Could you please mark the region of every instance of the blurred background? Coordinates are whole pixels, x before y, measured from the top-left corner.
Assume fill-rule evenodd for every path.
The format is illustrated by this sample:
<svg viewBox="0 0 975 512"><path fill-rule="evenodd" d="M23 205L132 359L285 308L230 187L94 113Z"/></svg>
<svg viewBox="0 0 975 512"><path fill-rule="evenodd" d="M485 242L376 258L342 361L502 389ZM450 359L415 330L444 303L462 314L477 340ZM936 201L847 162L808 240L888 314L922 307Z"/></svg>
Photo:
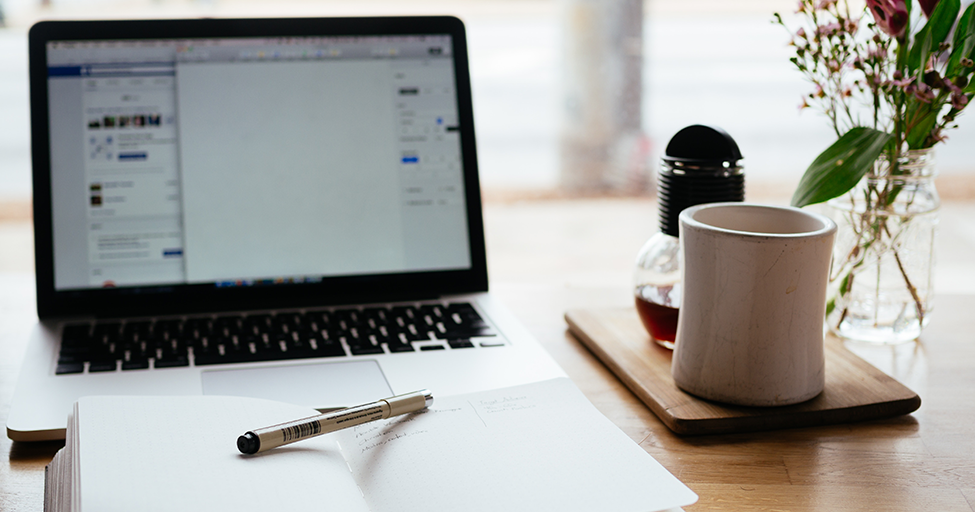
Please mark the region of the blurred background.
<svg viewBox="0 0 975 512"><path fill-rule="evenodd" d="M524 211L534 211L541 230L546 217L579 216L578 222L565 224L567 230L604 229L627 230L628 245L617 248L613 282L626 280L638 247L656 228L654 176L667 141L679 128L698 123L719 125L736 139L744 157L747 200L786 204L804 169L835 138L824 118L812 110L798 111L802 96L811 90L788 60L792 54L785 29L770 22L775 11L789 21L793 15L795 0L408 0L0 0L4 25L0 29L0 244L0 269L31 269L30 206L31 187L26 31L40 19L113 18L394 15L399 14L453 14L467 24L479 160L486 206L492 277L518 277L530 272L525 247L545 239L523 227ZM962 116L948 143L938 148L939 188L944 199L967 207L975 198L975 122ZM963 251L975 247L975 234L965 232ZM552 209L537 205L538 201L558 202ZM594 265L606 265L596 253L592 255ZM505 247L515 250L507 265ZM958 261L963 268L971 259Z"/></svg>

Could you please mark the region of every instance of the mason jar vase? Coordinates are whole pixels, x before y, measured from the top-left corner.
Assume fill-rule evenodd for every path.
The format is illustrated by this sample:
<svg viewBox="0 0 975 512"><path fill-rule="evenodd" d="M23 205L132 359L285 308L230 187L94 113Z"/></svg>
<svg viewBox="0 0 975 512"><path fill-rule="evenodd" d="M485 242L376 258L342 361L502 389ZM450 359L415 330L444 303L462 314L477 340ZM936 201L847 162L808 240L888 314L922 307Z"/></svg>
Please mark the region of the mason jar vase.
<svg viewBox="0 0 975 512"><path fill-rule="evenodd" d="M848 194L829 201L827 210L838 226L830 277L826 321L830 330L841 338L884 344L894 344L915 340L930 320L933 309L933 282L935 259L935 240L940 200L934 184L935 161L933 149L907 151L892 166L886 155L879 158L874 167Z"/></svg>

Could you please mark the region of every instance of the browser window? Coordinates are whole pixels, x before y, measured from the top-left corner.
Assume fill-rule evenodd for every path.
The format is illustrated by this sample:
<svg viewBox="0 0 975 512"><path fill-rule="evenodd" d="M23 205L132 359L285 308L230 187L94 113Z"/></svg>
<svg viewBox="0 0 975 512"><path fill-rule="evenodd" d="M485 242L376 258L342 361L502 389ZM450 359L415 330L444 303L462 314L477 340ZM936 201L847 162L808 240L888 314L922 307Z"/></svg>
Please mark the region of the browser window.
<svg viewBox="0 0 975 512"><path fill-rule="evenodd" d="M55 287L60 290L112 286L133 286L212 282L220 286L315 281L327 276L470 268L470 260L453 69L448 36L399 36L395 37L359 37L73 42L50 43L48 48L55 248Z"/></svg>

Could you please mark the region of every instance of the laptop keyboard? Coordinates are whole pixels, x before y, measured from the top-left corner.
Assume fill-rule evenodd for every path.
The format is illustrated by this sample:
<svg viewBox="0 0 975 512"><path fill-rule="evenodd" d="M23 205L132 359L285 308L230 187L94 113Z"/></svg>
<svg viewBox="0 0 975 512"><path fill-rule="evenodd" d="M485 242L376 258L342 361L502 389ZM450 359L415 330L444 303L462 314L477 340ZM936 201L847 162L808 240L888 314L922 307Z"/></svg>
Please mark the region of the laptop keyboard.
<svg viewBox="0 0 975 512"><path fill-rule="evenodd" d="M496 337L495 333L468 302L407 306L336 309L268 314L231 315L149 320L115 321L70 324L64 327L56 374L71 374L101 372L137 370L324 357L343 357L434 350L462 349L502 345L501 341L475 339Z"/></svg>

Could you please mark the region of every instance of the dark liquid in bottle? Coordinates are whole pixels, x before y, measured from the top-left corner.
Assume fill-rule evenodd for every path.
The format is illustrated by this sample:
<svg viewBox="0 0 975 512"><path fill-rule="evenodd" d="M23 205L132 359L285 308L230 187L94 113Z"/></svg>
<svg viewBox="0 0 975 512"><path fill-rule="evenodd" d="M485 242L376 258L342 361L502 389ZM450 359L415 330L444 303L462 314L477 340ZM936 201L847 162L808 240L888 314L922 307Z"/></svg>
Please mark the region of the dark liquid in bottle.
<svg viewBox="0 0 975 512"><path fill-rule="evenodd" d="M647 286L638 290L635 299L636 309L644 326L657 343L669 349L673 349L676 336L679 309L659 304L644 297L646 294L657 298L665 298L667 303L674 299L679 300L679 290L665 290ZM664 297L659 297L661 290L669 293L663 293ZM678 295L673 298L669 295Z"/></svg>

